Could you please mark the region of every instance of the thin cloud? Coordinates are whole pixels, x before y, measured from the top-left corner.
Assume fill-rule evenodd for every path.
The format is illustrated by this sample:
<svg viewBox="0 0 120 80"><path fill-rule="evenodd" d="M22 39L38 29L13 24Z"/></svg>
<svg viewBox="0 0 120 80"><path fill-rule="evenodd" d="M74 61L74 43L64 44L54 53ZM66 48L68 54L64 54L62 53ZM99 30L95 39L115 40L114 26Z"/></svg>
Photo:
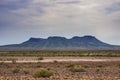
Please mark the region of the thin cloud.
<svg viewBox="0 0 120 80"><path fill-rule="evenodd" d="M120 28L119 29L120 22L119 24L120 18L120 0L2 0L0 4L0 30L2 30L0 35L2 36L4 35L0 44L10 43L10 41L7 41L5 40L10 38L7 36L13 36L14 40L12 40L11 39L11 43L17 42L16 43L26 39L29 37L42 37L53 36L55 35L69 37L75 36L90 35L88 34L96 36L100 39L106 42L113 44L120 44L119 39L120 41L120 39L116 37L120 37L118 34L120 34L119 30ZM18 35L22 37L19 37L22 39L18 40L20 38L16 36Z"/></svg>

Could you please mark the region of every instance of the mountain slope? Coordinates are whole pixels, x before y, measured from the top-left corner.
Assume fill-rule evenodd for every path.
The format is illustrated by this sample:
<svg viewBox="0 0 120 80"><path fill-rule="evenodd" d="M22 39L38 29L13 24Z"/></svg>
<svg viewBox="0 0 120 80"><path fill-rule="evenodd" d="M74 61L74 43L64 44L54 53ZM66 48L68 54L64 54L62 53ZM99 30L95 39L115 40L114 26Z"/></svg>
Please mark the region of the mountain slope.
<svg viewBox="0 0 120 80"><path fill-rule="evenodd" d="M15 50L13 49L18 50L37 50L48 49L46 50L53 49L57 49L61 50L62 49L67 50L67 49L71 50L72 49L74 50L79 49L77 50L82 49L88 49L86 50L91 49L120 49L120 47L118 46L108 44L103 42L99 40L93 36L86 36L80 37L76 36L71 38L72 39L68 39L64 37L53 36L55 37L48 37L47 39L39 38L30 38L29 40L24 42L20 44L11 45L1 46L0 49Z"/></svg>

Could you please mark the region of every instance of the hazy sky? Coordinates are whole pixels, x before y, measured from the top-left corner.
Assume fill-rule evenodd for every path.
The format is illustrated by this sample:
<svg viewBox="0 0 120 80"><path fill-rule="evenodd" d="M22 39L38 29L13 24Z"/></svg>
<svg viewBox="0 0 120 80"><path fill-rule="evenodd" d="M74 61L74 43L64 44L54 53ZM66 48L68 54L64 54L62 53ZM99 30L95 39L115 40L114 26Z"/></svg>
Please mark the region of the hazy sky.
<svg viewBox="0 0 120 80"><path fill-rule="evenodd" d="M120 0L0 0L0 45L19 43L20 43L29 39L30 37L45 38L49 36L61 36L65 37L70 38L74 36L78 36L91 35L95 36L102 41L112 44L115 44L120 45Z"/></svg>

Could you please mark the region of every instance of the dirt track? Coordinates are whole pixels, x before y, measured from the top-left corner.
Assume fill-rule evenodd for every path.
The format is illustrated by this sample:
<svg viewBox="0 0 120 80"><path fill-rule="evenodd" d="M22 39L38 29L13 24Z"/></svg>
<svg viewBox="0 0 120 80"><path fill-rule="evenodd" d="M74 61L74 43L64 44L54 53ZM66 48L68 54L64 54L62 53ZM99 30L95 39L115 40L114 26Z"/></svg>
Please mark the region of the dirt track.
<svg viewBox="0 0 120 80"><path fill-rule="evenodd" d="M91 61L89 62L99 62L114 61L120 61L120 57L43 57L43 60L38 60L39 57L0 57L1 61L0 62L11 63L12 63L12 60L14 60L18 63L30 63L45 62L52 62L56 61L61 62L80 62L78 61L83 62L85 62L83 61L87 62Z"/></svg>

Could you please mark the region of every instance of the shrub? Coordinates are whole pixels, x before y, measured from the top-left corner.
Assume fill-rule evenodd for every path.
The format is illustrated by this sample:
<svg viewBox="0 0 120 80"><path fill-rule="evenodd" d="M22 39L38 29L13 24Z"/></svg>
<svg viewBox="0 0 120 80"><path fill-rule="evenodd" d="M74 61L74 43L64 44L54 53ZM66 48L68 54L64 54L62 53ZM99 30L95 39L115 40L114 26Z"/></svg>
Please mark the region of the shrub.
<svg viewBox="0 0 120 80"><path fill-rule="evenodd" d="M42 66L39 64L37 64L36 67L39 68Z"/></svg>
<svg viewBox="0 0 120 80"><path fill-rule="evenodd" d="M100 72L100 69L98 68L97 67L96 72Z"/></svg>
<svg viewBox="0 0 120 80"><path fill-rule="evenodd" d="M90 67L88 65L85 65L81 67L88 68Z"/></svg>
<svg viewBox="0 0 120 80"><path fill-rule="evenodd" d="M70 71L75 72L86 72L86 70L84 68L75 66L73 67L72 68L71 66Z"/></svg>
<svg viewBox="0 0 120 80"><path fill-rule="evenodd" d="M49 77L53 75L53 72L50 71L44 68L42 68L40 69L33 74L33 77L37 78L44 77Z"/></svg>
<svg viewBox="0 0 120 80"><path fill-rule="evenodd" d="M70 68L76 66L74 64L70 64L66 66L66 67Z"/></svg>
<svg viewBox="0 0 120 80"><path fill-rule="evenodd" d="M3 60L1 63L0 61L0 65L3 65L4 64Z"/></svg>
<svg viewBox="0 0 120 80"><path fill-rule="evenodd" d="M38 60L43 60L43 57L39 57Z"/></svg>
<svg viewBox="0 0 120 80"><path fill-rule="evenodd" d="M24 70L24 74L29 74L29 71L28 70Z"/></svg>
<svg viewBox="0 0 120 80"><path fill-rule="evenodd" d="M53 63L58 63L58 61L56 60L54 60Z"/></svg>
<svg viewBox="0 0 120 80"><path fill-rule="evenodd" d="M104 66L101 65L97 65L98 68L102 68Z"/></svg>
<svg viewBox="0 0 120 80"><path fill-rule="evenodd" d="M15 70L14 68L12 72L15 74L20 72L20 69L16 68Z"/></svg>

